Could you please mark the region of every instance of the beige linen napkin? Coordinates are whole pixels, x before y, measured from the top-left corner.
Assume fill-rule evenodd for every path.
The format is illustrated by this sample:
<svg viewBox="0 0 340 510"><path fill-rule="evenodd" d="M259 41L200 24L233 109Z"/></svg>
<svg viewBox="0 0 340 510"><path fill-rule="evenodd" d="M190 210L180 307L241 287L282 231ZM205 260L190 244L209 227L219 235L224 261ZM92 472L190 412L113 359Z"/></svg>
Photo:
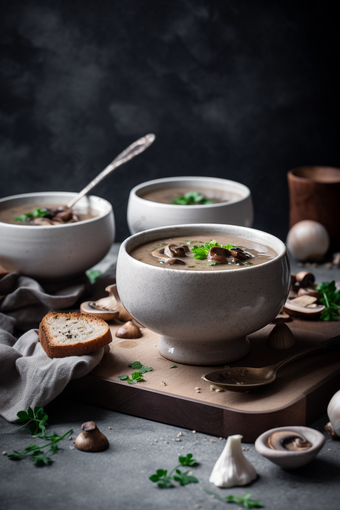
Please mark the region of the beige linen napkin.
<svg viewBox="0 0 340 510"><path fill-rule="evenodd" d="M44 406L55 398L66 386L70 380L82 377L88 373L100 362L107 347L88 355L70 357L55 359L50 359L40 345L37 329L39 323L43 316L50 311L68 308L75 304L79 298L83 298L90 285L86 277L67 285L63 284L43 287L33 279L11 273L0 277L0 415L10 421L15 421L17 417L17 412L37 405ZM13 335L14 329L29 330L18 339Z"/></svg>

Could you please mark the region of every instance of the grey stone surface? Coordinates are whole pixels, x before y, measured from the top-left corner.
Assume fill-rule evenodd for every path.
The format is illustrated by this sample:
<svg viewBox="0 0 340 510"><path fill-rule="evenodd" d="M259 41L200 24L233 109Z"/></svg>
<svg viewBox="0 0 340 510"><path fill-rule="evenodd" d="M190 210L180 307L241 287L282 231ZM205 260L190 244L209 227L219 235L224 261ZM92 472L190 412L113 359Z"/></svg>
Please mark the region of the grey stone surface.
<svg viewBox="0 0 340 510"><path fill-rule="evenodd" d="M73 441L66 439L61 442L61 450L54 455L52 464L42 468L37 467L28 459L13 461L0 454L0 510L17 510L43 508L58 510L69 508L73 510L123 510L142 509L155 510L192 509L217 510L224 507L224 503L203 492L203 486L223 496L230 494L237 496L251 492L254 498L262 501L266 509L277 510L338 510L340 498L340 441L331 440L323 429L328 420L326 414L309 426L324 432L326 439L325 446L311 463L297 470L283 470L258 454L252 444L243 444L245 457L254 465L259 477L250 486L227 489L217 489L209 483L210 473L225 444L224 439L126 415L70 400L61 395L44 408L49 416L49 430L61 434L72 428L72 438L76 437L85 421L94 420L110 442L109 450L101 453L85 453L73 448ZM148 479L158 469L171 470L177 463L178 456L192 452L199 465L190 469L200 482L181 487L177 484L171 489L160 489ZM35 441L26 430L0 419L0 452L20 451ZM320 267L312 268L318 281L340 280L340 269ZM114 246L111 253L101 265L102 270L113 276L114 260L118 246ZM292 261L292 272L301 269ZM179 431L183 433L180 442L175 441ZM231 505L230 509L238 509L240 505Z"/></svg>

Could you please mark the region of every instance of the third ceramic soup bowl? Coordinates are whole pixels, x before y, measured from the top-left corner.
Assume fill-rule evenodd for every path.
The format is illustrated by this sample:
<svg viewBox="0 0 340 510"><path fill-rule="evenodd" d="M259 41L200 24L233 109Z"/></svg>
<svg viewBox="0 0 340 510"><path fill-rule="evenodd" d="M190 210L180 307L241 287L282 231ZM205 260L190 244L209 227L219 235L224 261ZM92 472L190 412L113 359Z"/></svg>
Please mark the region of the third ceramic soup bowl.
<svg viewBox="0 0 340 510"><path fill-rule="evenodd" d="M144 230L170 225L211 223L240 225L251 227L253 222L253 207L251 193L248 187L240 183L226 179L211 177L169 177L150 181L140 184L132 189L129 196L127 215L128 224L131 235ZM170 202L175 198L189 191L198 191L208 199L212 199L213 203L193 205L176 205Z"/></svg>
<svg viewBox="0 0 340 510"><path fill-rule="evenodd" d="M245 356L249 350L249 343L246 336L270 323L281 309L287 298L290 284L290 272L289 261L285 245L277 238L267 233L250 228L230 225L208 224L197 225L193 224L157 228L135 234L124 241L120 248L117 264L117 289L123 304L135 319L151 330L161 335L158 346L161 354L168 359L182 363L196 365L215 365L235 361ZM274 257L258 265L240 267L222 270L218 266L197 271L192 267L184 270L165 264L151 265L133 257L131 253L146 243L152 243L156 247L162 242L172 242L179 236L196 241L204 237L210 239L223 236L230 236L241 239L243 246L252 243L260 252L264 247L270 247L274 252Z"/></svg>

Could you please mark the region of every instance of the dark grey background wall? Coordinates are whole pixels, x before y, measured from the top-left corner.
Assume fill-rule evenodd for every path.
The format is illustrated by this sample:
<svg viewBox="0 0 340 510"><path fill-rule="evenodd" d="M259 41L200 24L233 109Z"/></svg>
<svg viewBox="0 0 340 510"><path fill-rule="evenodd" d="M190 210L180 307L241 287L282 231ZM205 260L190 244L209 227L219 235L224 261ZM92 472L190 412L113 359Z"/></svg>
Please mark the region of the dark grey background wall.
<svg viewBox="0 0 340 510"><path fill-rule="evenodd" d="M51 190L79 190L129 144L146 133L155 132L157 140L148 151L117 171L96 189L94 193L111 201L115 210L118 241L127 236L126 209L129 190L143 180L176 175L211 175L236 180L249 186L254 197L255 219L254 227L268 231L284 239L288 229L288 191L286 174L291 167L311 164L340 166L339 130L339 21L334 2L323 1L197 0L68 0L22 1L10 0L1 3L0 90L0 197L25 192Z"/></svg>

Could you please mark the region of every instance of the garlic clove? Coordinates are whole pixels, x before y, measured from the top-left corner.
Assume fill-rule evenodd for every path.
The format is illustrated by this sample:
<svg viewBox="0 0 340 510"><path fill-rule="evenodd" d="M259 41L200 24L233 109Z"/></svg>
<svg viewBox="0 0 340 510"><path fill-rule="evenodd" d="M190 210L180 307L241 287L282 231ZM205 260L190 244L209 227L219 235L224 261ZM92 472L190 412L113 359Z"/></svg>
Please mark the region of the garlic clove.
<svg viewBox="0 0 340 510"><path fill-rule="evenodd" d="M327 409L327 414L330 421L325 427L325 429L328 433L332 439L340 439L340 390L334 394L329 403Z"/></svg>
<svg viewBox="0 0 340 510"><path fill-rule="evenodd" d="M330 243L329 234L323 225L313 220L303 220L292 226L288 233L286 242L288 250L295 259L302 261L308 260L313 261L321 261L328 250Z"/></svg>
<svg viewBox="0 0 340 510"><path fill-rule="evenodd" d="M252 464L244 457L241 447L241 443L242 435L234 435L228 437L225 447L221 455L215 465L210 476L209 481L218 487L230 487L247 485L252 481L256 479L257 475L256 471Z"/></svg>
<svg viewBox="0 0 340 510"><path fill-rule="evenodd" d="M291 347L295 344L295 338L291 330L286 324L282 322L283 323L277 323L275 327L274 327L269 335L267 340L267 344L271 347L275 349L287 349Z"/></svg>

